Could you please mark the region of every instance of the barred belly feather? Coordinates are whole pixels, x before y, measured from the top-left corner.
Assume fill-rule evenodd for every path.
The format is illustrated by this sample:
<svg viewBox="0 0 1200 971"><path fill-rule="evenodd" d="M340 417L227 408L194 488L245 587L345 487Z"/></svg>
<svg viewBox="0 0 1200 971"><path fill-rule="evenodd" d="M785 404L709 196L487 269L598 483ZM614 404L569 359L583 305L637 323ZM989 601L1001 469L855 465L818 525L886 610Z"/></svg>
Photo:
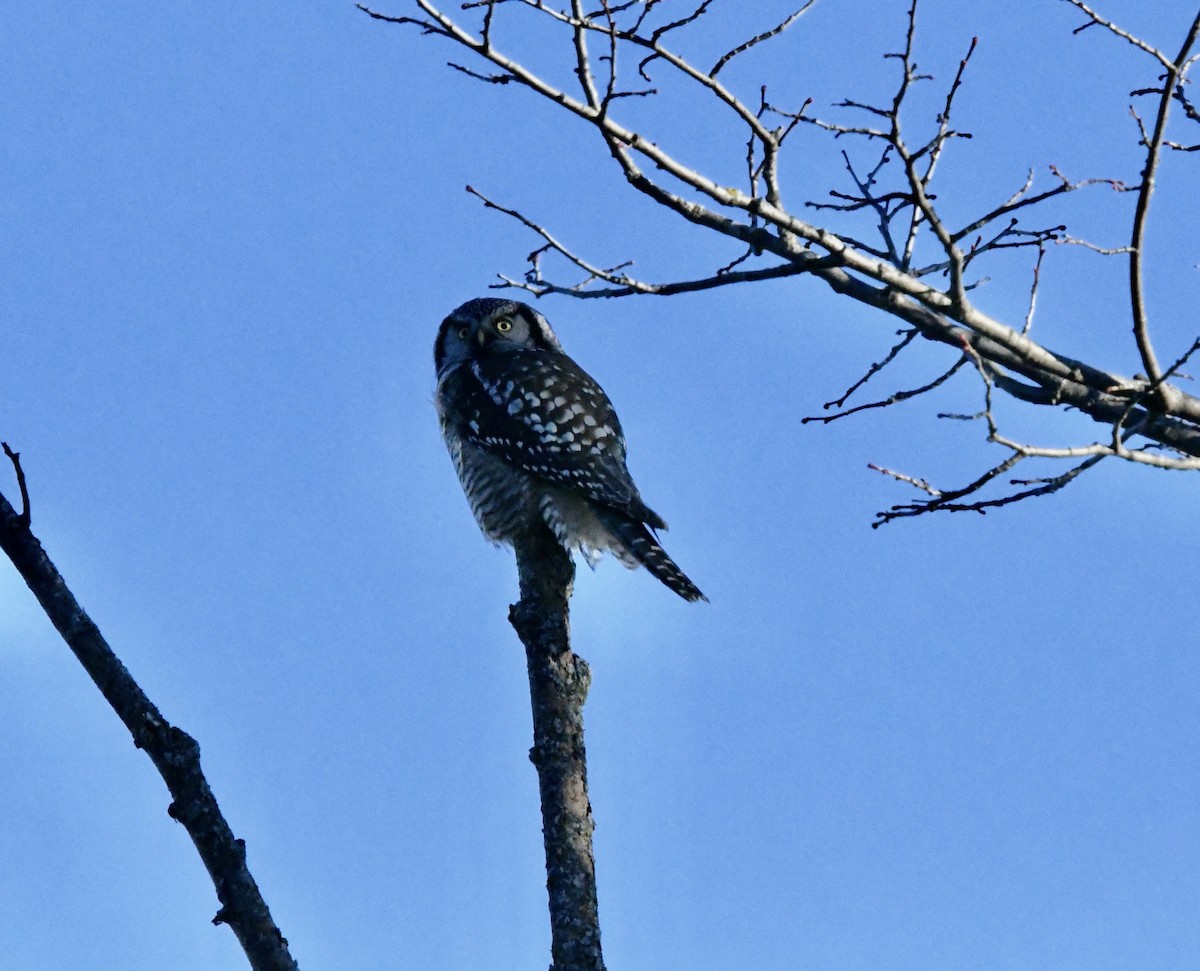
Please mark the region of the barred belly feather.
<svg viewBox="0 0 1200 971"><path fill-rule="evenodd" d="M530 476L514 469L501 459L449 433L446 439L461 484L471 509L482 532L494 544L506 543L511 545L516 538L528 532L532 522L541 515L532 494Z"/></svg>

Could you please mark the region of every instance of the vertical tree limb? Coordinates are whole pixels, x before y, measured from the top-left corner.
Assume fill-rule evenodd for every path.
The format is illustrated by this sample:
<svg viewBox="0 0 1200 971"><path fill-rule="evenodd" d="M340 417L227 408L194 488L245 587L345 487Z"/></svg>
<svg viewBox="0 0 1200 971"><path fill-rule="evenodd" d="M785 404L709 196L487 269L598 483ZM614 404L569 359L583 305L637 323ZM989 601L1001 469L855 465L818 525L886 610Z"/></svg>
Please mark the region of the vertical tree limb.
<svg viewBox="0 0 1200 971"><path fill-rule="evenodd" d="M230 924L254 971L297 971L297 966L246 864L244 842L233 835L200 768L198 744L187 733L169 724L140 688L69 589L29 527L30 511L18 456L5 446L21 484L24 508L20 514L0 494L0 547L13 563L64 640L132 735L136 746L145 751L165 781L173 799L167 812L186 828L213 881L221 906L212 923Z"/></svg>
<svg viewBox="0 0 1200 971"><path fill-rule="evenodd" d="M569 604L575 569L570 557L547 528L516 548L521 600L510 608L510 621L526 648L535 741L529 754L539 778L552 940L552 971L604 971L600 938L592 836L594 827L587 786L582 712L591 679L587 663L571 651L569 637Z"/></svg>
<svg viewBox="0 0 1200 971"><path fill-rule="evenodd" d="M1145 238L1145 232L1150 201L1156 187L1156 174L1166 136L1166 127L1173 94L1190 63L1191 51L1200 33L1200 13L1197 13L1176 59L1168 66L1165 74L1152 134L1147 136L1144 131L1142 143L1146 149L1146 159L1139 187L1129 252L1130 289L1134 336L1148 379L1155 384L1161 384L1164 377L1151 342L1143 289ZM1157 394L1165 401L1170 389L1158 388Z"/></svg>

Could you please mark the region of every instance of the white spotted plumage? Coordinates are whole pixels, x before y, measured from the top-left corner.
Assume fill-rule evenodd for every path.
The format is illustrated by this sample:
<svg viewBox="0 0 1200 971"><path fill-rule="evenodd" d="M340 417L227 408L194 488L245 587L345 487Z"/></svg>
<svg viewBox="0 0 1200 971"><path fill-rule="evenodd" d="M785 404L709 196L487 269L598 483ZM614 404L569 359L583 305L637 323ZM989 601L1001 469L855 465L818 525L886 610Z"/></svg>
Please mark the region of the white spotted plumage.
<svg viewBox="0 0 1200 971"><path fill-rule="evenodd" d="M442 432L466 496L483 533L493 542L513 544L530 530L549 528L567 551L579 551L591 566L608 550L629 568L641 565L686 600L707 599L665 552L653 532L667 526L642 500L626 468L624 435L610 401L599 385L566 354L544 317L523 303L487 298L469 301L443 320L434 349L438 378L436 401Z"/></svg>

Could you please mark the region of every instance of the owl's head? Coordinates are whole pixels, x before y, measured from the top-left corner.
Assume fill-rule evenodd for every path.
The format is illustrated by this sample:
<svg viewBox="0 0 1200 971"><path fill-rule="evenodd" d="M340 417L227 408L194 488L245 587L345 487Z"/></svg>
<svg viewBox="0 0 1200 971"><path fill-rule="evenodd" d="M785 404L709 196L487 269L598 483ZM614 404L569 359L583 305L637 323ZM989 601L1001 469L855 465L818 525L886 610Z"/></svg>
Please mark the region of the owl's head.
<svg viewBox="0 0 1200 971"><path fill-rule="evenodd" d="M483 354L500 353L526 348L545 349L562 352L561 345L545 317L524 303L494 298L479 298L464 303L443 320L439 329L434 351L438 375L470 358Z"/></svg>

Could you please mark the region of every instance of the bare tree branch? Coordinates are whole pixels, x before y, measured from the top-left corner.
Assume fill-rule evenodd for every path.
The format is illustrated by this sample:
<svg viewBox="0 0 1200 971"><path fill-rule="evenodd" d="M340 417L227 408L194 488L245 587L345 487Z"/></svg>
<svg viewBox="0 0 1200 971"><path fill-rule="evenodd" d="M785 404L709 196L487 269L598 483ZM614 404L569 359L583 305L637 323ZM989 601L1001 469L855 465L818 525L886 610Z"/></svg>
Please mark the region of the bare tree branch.
<svg viewBox="0 0 1200 971"><path fill-rule="evenodd" d="M1198 12L1176 58L1165 65L1166 71L1153 130L1148 139L1143 135L1143 141L1147 150L1133 223L1130 260L1130 285L1134 335L1148 378L1157 383L1161 382L1162 374L1150 338L1145 304L1143 276L1145 232L1150 201L1155 188L1155 181L1172 97L1200 31L1200 12ZM1169 390L1164 384L1160 389L1165 398ZM1111 29L1117 31L1110 24L1104 24Z"/></svg>
<svg viewBox="0 0 1200 971"><path fill-rule="evenodd" d="M487 208L498 211L515 219L540 236L547 244L529 254L530 268L521 282L500 274L501 283L492 286L497 289L516 288L541 296L555 292L588 298L628 296L636 293L665 295L711 289L732 284L782 278L806 272L806 268L787 263L771 267L737 272L732 269L740 259L705 278L661 284L640 281L620 271L632 264L628 262L609 268L603 268L592 265L561 243L542 226L517 211L496 203L472 187L466 186L467 191L481 200ZM545 280L541 273L541 257L548 251L556 252L587 274L583 281L570 287L564 287ZM588 288L598 279L615 285L606 289Z"/></svg>
<svg viewBox="0 0 1200 971"><path fill-rule="evenodd" d="M600 937L592 839L594 826L588 794L583 729L583 709L590 683L590 668L570 649L568 609L574 576L574 563L548 529L516 548L522 599L510 609L510 621L526 648L535 741L529 754L539 776L552 938L552 971L604 971Z"/></svg>
<svg viewBox="0 0 1200 971"><path fill-rule="evenodd" d="M731 267L762 254L773 254L781 263L666 283L639 282L624 271L629 261L607 270L569 251L535 220L489 202L539 234L547 245L531 255L531 269L523 282L502 276L501 282L536 294L565 293L578 297L676 293L790 275L813 274L838 292L902 318L925 338L970 350L987 361L997 386L1027 402L1074 407L1107 425L1133 416L1145 436L1185 455L1200 456L1200 400L1149 375L1161 398L1150 414L1123 389L1137 388L1136 382L1050 350L1028 338L1030 316L1019 330L987 316L969 301L966 269L990 251L1036 245L1042 255L1046 241L1083 245L1101 252L1123 252L1126 248L1103 248L1069 235L1062 226L1030 230L1018 226L1016 215L1069 192L1104 183L1120 191L1126 187L1113 178L1070 181L1051 166L1058 184L1031 196L1032 176L1002 204L952 231L946 226L928 189L950 139L966 135L950 126L950 116L977 41L973 39L948 88L934 133L913 149L903 139L901 118L911 86L930 77L920 72L914 59L917 3L909 4L904 50L891 56L901 64L901 80L890 105L876 106L845 98L841 105L886 121L883 127L844 125L773 108L761 87L753 110L728 88L666 46L666 39L699 20L710 6L702 2L678 19L650 28L657 4L638 5L633 23L618 24L618 17L636 9L629 4L606 4L591 14L575 2L567 13L535 0L512 0L570 29L583 100L571 97L492 45L485 46L427 0L413 0L427 18L406 20L470 48L500 68L499 76L518 82L595 126L632 187L694 224L740 241L746 248ZM746 192L721 184L681 161L662 144L620 124L612 115L613 100L593 86L585 41L587 32L602 34L609 43L609 70L616 71L616 51L626 43L647 52L640 66L659 61L713 95L747 129ZM868 207L876 213L883 245L875 246L803 221L784 208L776 177L783 134L763 124L768 110L788 119L788 129L804 122L843 136L885 141L887 148L868 174L861 176L848 155L845 159L857 193L831 193L840 203L812 205L849 211ZM545 253L556 253L586 273L585 281L567 287L545 277L540 260ZM946 258L916 270L910 268L922 227L928 227ZM1176 61L1155 57L1176 71L1161 90L1180 102L1189 41ZM882 191L877 180L891 152L905 169L902 189ZM1157 50L1102 18L1086 4L1074 4L1096 23L1151 54ZM960 250L959 245L995 220L1008 217L1008 225ZM891 236L891 221L907 212L910 220L902 247ZM948 273L950 286L944 291L925 282L926 276ZM1152 465L1152 458L1142 449L1125 451L1120 457ZM662 177L649 175L635 158L644 157ZM781 26L754 36L776 36ZM610 74L608 90L615 97L615 81ZM1137 192L1148 199L1145 179Z"/></svg>
<svg viewBox="0 0 1200 971"><path fill-rule="evenodd" d="M140 688L77 601L29 528L29 498L18 454L4 445L19 480L24 508L20 514L0 494L0 545L41 605L49 619L133 737L134 744L147 753L172 794L167 813L185 827L211 877L221 906L212 922L229 924L255 971L296 971L296 964L246 864L245 842L234 837L201 770L199 746L193 738L167 721Z"/></svg>
<svg viewBox="0 0 1200 971"><path fill-rule="evenodd" d="M833 421L868 410L889 407L896 404L925 394L941 386L961 368L967 359L963 357L935 379L917 388L895 392L887 398L859 405L826 416L809 416L801 419L801 423L820 422L827 424ZM865 382L867 377L860 379L860 383Z"/></svg>
<svg viewBox="0 0 1200 971"><path fill-rule="evenodd" d="M803 5L775 26L758 34L734 48L721 57L708 72L708 76L714 78L733 59L761 43L779 35L785 30L809 9L813 6L816 0L808 0Z"/></svg>
<svg viewBox="0 0 1200 971"><path fill-rule="evenodd" d="M1028 334L1032 328L1033 320L1036 309L1042 263L1045 256L1045 247L1044 244L1038 246L1038 255L1033 270L1027 312L1021 334Z"/></svg>
<svg viewBox="0 0 1200 971"><path fill-rule="evenodd" d="M876 528L897 519L917 516L932 512L977 512L984 515L988 509L1000 508L1026 499L1052 494L1059 491L1082 473L1097 464L1103 456L1093 456L1064 473L1049 479L1039 480L1010 480L1012 484L1036 484L1034 488L1026 489L995 499L959 502L962 497L977 493L993 480L1009 470L1025 456L1016 453L961 489L945 492L934 489L925 482L873 464L868 467L898 480L912 484L935 497L929 501L894 505L888 510L879 512L871 528Z"/></svg>
<svg viewBox="0 0 1200 971"><path fill-rule="evenodd" d="M20 454L12 450L7 442L2 442L3 453L9 458L14 470L22 503L22 510L17 516L17 523L27 529L31 526L31 507L25 474L20 461Z"/></svg>
<svg viewBox="0 0 1200 971"><path fill-rule="evenodd" d="M1088 22L1073 31L1077 34L1094 25L1100 26L1158 60L1164 68L1170 69L1171 63L1162 52L1101 16L1086 3L1081 0L1065 0L1088 16Z"/></svg>

